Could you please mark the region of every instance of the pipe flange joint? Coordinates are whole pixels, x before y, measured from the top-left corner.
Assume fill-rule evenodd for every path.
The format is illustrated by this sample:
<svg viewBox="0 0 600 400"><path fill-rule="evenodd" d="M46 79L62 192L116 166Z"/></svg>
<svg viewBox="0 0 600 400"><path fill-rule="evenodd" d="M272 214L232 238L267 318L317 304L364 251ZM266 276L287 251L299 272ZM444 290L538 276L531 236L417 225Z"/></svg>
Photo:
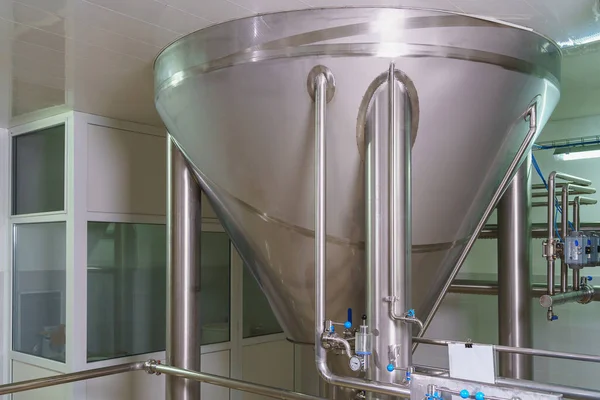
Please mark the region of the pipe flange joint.
<svg viewBox="0 0 600 400"><path fill-rule="evenodd" d="M157 375L157 376L161 375L161 373L156 371L156 366L160 364L160 361L154 360L155 359L150 359L144 363L144 369L148 374L153 375Z"/></svg>
<svg viewBox="0 0 600 400"><path fill-rule="evenodd" d="M325 66L321 65L317 65L311 69L308 75L307 82L307 89L309 94L313 101L315 100L315 85L317 76L324 75L326 82L326 100L328 104L333 98L335 94L335 90L336 86L334 76L329 68Z"/></svg>
<svg viewBox="0 0 600 400"><path fill-rule="evenodd" d="M593 286L586 284L582 286L580 290L585 293L584 297L581 298L578 302L581 304L588 304L592 302L594 298L595 290Z"/></svg>

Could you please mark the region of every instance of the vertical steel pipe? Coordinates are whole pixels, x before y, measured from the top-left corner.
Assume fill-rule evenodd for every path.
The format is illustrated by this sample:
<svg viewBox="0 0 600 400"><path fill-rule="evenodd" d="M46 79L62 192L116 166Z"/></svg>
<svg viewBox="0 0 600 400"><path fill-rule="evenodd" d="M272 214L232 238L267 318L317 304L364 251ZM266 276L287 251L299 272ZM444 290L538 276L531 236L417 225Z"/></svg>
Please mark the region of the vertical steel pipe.
<svg viewBox="0 0 600 400"><path fill-rule="evenodd" d="M555 190L556 173L552 172L549 177L547 184L548 184L548 198L547 219L548 241L548 246L555 248L554 239L555 241L555 211L556 207ZM554 281L555 275L555 259L549 257L547 260L547 295L555 295ZM550 313L552 310L549 310Z"/></svg>
<svg viewBox="0 0 600 400"><path fill-rule="evenodd" d="M401 319L411 306L411 248L412 244L411 219L411 106L406 87L397 82L395 64L391 63L388 76L388 130L389 152L388 169L389 239L388 249L390 266L389 285L390 306L389 313L390 318L394 320ZM396 329L396 341L390 343L394 349L391 359L397 368L405 371L412 365L412 327L410 323L403 322L399 325L393 324L389 329Z"/></svg>
<svg viewBox="0 0 600 400"><path fill-rule="evenodd" d="M326 383L363 391L401 397L410 397L410 389L405 386L334 375L327 364L327 351L322 345L322 337L324 330L326 306L326 194L326 104L328 100L328 86L334 86L333 77L328 69L324 67L316 67L319 72L313 77L309 74L309 85L313 92L315 107L314 129L315 133L315 266L315 362L317 370L321 377ZM386 267L383 271L389 271Z"/></svg>
<svg viewBox="0 0 600 400"><path fill-rule="evenodd" d="M498 274L499 284L498 288L499 342L502 345L518 347L532 347L531 304L531 221L530 217L531 195L531 154L523 163L504 194L498 205ZM526 379L533 379L533 367L531 357L526 355L502 353L499 357L500 375L507 378Z"/></svg>
<svg viewBox="0 0 600 400"><path fill-rule="evenodd" d="M569 184L562 185L561 196L561 235L564 241L568 233L568 222L569 200ZM561 270L561 293L566 293L568 290L568 267L563 257L562 256L560 262Z"/></svg>
<svg viewBox="0 0 600 400"><path fill-rule="evenodd" d="M169 365L189 370L200 371L200 343L198 298L200 287L200 242L201 220L201 192L183 155L171 136L167 137L168 160L168 187L169 192L167 206L168 258L167 291L167 328L166 361ZM200 400L200 383L175 376L166 376L166 400Z"/></svg>
<svg viewBox="0 0 600 400"><path fill-rule="evenodd" d="M576 196L573 201L573 226L575 231L579 231L580 227L580 208L581 202L579 196ZM576 291L580 290L580 269L573 269L573 290Z"/></svg>

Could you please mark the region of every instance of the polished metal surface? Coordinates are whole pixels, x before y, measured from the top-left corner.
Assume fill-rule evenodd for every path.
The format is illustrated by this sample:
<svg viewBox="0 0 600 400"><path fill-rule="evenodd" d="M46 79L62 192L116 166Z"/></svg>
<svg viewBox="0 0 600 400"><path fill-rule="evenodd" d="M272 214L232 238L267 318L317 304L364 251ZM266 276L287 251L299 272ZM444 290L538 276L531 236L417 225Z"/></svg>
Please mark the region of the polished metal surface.
<svg viewBox="0 0 600 400"><path fill-rule="evenodd" d="M579 290L574 290L553 295L544 295L540 297L540 304L542 307L549 308L560 305L572 302L578 302L582 304L586 304L594 301L595 291L595 287L585 284L580 286Z"/></svg>
<svg viewBox="0 0 600 400"><path fill-rule="evenodd" d="M167 208L168 256L167 291L167 328L166 363L185 369L200 370L200 340L199 321L200 260L201 198L200 189L194 178L183 155L172 137L168 136L168 185L169 191ZM166 382L166 400L200 400L200 386L197 382L168 375Z"/></svg>
<svg viewBox="0 0 600 400"><path fill-rule="evenodd" d="M581 197L577 195L573 200L573 227L575 232L579 231L580 227L580 217ZM578 291L580 288L580 269L573 269L572 284L573 290Z"/></svg>
<svg viewBox="0 0 600 400"><path fill-rule="evenodd" d="M80 381L128 372L143 370L145 364L141 362L129 363L70 373L23 381L0 385L0 396L4 395L8 395L21 392Z"/></svg>
<svg viewBox="0 0 600 400"><path fill-rule="evenodd" d="M464 280L455 280L451 286L449 293L479 295L498 295L499 289L498 282L490 281ZM529 293L531 298L539 298L547 293L547 287L545 283L537 283L532 285ZM594 286L594 293L592 301L600 301L600 286ZM555 289L559 289L558 285Z"/></svg>
<svg viewBox="0 0 600 400"><path fill-rule="evenodd" d="M568 225L569 221L569 205L568 207L570 188L570 184L562 185L561 192L561 203L562 207L561 218L561 236L564 240L569 233L569 229ZM566 293L568 290L568 275L569 269L562 256L560 260L561 272L561 293Z"/></svg>
<svg viewBox="0 0 600 400"><path fill-rule="evenodd" d="M600 363L600 356L576 353L561 352L539 349L515 347L499 345L494 345L494 351L501 353L521 354L535 356L550 358L565 359L569 360L582 361L594 363ZM420 343L424 344L440 346L446 346L453 343L463 344L467 344L466 342L421 338L414 337L413 340Z"/></svg>
<svg viewBox="0 0 600 400"><path fill-rule="evenodd" d="M326 349L320 345L324 331L326 318L327 294L327 283L333 281L327 279L326 269L327 265L327 242L326 238L327 220L327 191L326 187L327 165L327 115L328 111L327 106L328 97L327 90L329 77L327 73L320 73L313 76L314 122L313 126L315 139L314 197L315 211L314 219L315 233L314 264L315 294L314 337L315 344L315 364L320 377L331 386L341 386L345 388L379 394L404 397L410 396L410 389L403 385L397 385L337 375L329 367Z"/></svg>
<svg viewBox="0 0 600 400"><path fill-rule="evenodd" d="M497 206L499 227L498 248L498 308L499 344L518 347L532 347L531 298L531 221L530 213L531 193L531 156L528 156L521 166ZM533 379L533 366L531 358L525 355L515 354L500 354L499 361L499 372L501 376L520 379Z"/></svg>
<svg viewBox="0 0 600 400"><path fill-rule="evenodd" d="M600 391L596 391L577 387L553 384L534 382L535 381L498 377L496 379L496 385L512 388L516 388L561 394L569 399L580 400L596 400L600 398ZM427 366L415 365L415 371L424 373L433 376L448 376L450 372L446 369Z"/></svg>
<svg viewBox="0 0 600 400"><path fill-rule="evenodd" d="M548 234L547 229L547 223L533 223L531 229L532 239L541 239L546 238ZM498 235L498 226L495 224L487 224L478 237L478 238L483 239L497 239ZM594 231L600 231L600 222L588 222L586 223L580 223L580 230L585 232Z"/></svg>
<svg viewBox="0 0 600 400"><path fill-rule="evenodd" d="M455 280L462 265L466 259L470 250L475 243L486 222L494 210L503 193L506 186L511 180L523 158L527 155L536 135L539 133L539 126L537 120L537 102L528 108L524 115L524 119L529 121L529 128L525 137L496 190L492 198L488 204L473 233L460 254L459 258L450 270L447 278L441 289L436 298L424 322L424 326L417 336L422 337L432 321L435 314L441 305L450 288L451 284ZM419 342L416 342L413 346L413 351L416 350Z"/></svg>
<svg viewBox="0 0 600 400"><path fill-rule="evenodd" d="M304 343L314 342L314 161L313 102L306 89L307 76L313 67L325 64L335 77L335 95L327 106L327 303L326 318L343 321L348 307L358 316L365 312L365 212L364 149L365 128L360 119L364 97L373 81L388 71L391 61L413 81L419 100L419 127L412 135L412 301L418 316L427 317L491 201L496 201L514 173L510 166L520 163L531 142L548 119L559 98L560 54L554 43L530 31L492 21L436 11L379 8L312 9L311 10L262 15L216 25L183 38L165 49L155 62L156 106L168 129L181 146L211 204L239 252L259 282L289 338ZM535 103L538 111L533 132L523 114Z"/></svg>
<svg viewBox="0 0 600 400"><path fill-rule="evenodd" d="M377 330L378 334L373 336L373 354L367 376L372 381L392 383L403 383L405 374L412 360L412 325L401 320L411 306L410 287L411 246L410 225L410 164L413 120L418 120L418 102L412 81L391 62L386 81L375 80L371 87L380 82L381 86L372 91L368 89L366 96L365 137L366 157L365 161L367 241L366 245L367 265L367 293L366 297L368 324ZM393 373L386 370L388 363L397 367Z"/></svg>

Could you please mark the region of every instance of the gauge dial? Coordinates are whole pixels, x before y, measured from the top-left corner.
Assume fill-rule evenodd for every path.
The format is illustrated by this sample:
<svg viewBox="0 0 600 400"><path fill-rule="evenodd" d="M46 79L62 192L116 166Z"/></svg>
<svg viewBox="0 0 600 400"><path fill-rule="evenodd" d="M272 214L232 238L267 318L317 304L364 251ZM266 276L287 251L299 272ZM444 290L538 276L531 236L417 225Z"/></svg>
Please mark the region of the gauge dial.
<svg viewBox="0 0 600 400"><path fill-rule="evenodd" d="M354 356L349 360L349 365L351 370L357 372L355 371L359 371L361 368L361 361L358 357Z"/></svg>

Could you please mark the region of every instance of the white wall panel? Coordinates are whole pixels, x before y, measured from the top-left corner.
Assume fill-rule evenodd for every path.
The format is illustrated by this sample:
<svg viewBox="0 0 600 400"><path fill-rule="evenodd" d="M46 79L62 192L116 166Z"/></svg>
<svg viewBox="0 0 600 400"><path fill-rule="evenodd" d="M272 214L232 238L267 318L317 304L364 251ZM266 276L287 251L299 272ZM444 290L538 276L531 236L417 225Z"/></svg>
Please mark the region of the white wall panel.
<svg viewBox="0 0 600 400"><path fill-rule="evenodd" d="M67 394L70 389L70 384L66 385L62 385L40 389L19 393L13 395L13 400L37 400L41 399L48 400L63 400L67 398ZM26 380L42 378L59 374L57 372L48 370L38 367L16 361L13 361L12 366L12 373L13 381L16 382Z"/></svg>
<svg viewBox="0 0 600 400"><path fill-rule="evenodd" d="M286 389L294 390L294 345L286 341L278 341L266 343L246 346L243 349L243 368L242 372L243 380ZM243 400L257 400L270 399L267 397L261 396L248 393L244 393Z"/></svg>
<svg viewBox="0 0 600 400"><path fill-rule="evenodd" d="M165 375L156 376L148 374L142 371L100 378L86 381L86 400L133 400L164 399L165 387ZM202 366L201 368L202 372L223 376L229 376L230 364L230 352L229 350L203 354L201 360ZM202 384L201 389L202 399L219 400L229 400L229 391L228 389L208 384Z"/></svg>
<svg viewBox="0 0 600 400"><path fill-rule="evenodd" d="M87 128L88 134L88 158L87 201L88 211L94 212L162 215L166 214L166 141L164 137L157 136L130 131L89 124Z"/></svg>

